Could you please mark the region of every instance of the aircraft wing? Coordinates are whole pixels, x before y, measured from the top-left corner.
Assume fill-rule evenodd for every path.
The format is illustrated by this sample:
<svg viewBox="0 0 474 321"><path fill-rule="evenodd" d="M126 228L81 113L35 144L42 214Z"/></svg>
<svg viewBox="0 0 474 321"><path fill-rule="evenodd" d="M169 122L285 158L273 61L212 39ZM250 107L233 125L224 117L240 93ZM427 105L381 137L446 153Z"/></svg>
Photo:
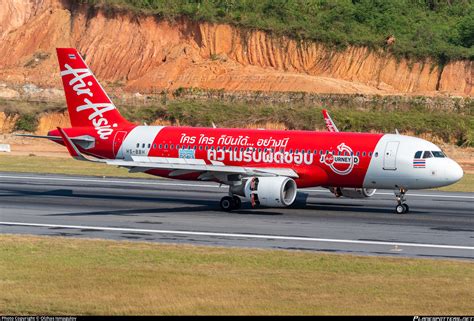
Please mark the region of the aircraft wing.
<svg viewBox="0 0 474 321"><path fill-rule="evenodd" d="M102 163L121 167L128 168L130 172L143 172L154 169L171 170L170 176L177 176L192 173L201 173L200 178L204 180L217 179L222 180L223 175L231 175L235 174L247 177L254 176L262 177L267 176L282 176L294 178L299 178L298 174L293 170L289 168L266 168L238 166L227 166L221 162L213 161L208 165L203 159L190 159L180 158L160 157L132 156L132 160L108 159L92 159L83 155L63 130L58 127L61 136L71 156L78 160Z"/></svg>
<svg viewBox="0 0 474 321"><path fill-rule="evenodd" d="M265 168L255 167L233 166L228 166L220 162L214 162L210 164L206 164L204 160L200 159L193 159L153 157L133 156L131 161L123 160L107 160L106 164L129 168L131 172L142 172L153 169L171 170L173 171L169 176L178 176L183 174L199 172L201 173L216 174L225 174L229 175L234 174L239 174L243 176L283 176L297 178L298 176L294 170L287 168Z"/></svg>

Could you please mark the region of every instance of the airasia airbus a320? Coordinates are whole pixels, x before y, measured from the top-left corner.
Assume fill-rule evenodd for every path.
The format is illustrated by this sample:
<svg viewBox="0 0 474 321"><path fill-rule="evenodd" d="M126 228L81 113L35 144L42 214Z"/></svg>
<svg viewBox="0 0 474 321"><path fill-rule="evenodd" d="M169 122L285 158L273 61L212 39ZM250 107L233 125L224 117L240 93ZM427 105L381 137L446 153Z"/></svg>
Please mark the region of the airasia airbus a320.
<svg viewBox="0 0 474 321"><path fill-rule="evenodd" d="M395 212L401 214L410 211L405 198L406 190L434 188L452 184L462 179L463 171L458 164L443 153L439 147L425 140L398 134L382 134L339 132L328 114L324 111L328 132L281 130L263 130L161 126L139 126L124 119L75 48L58 48L57 53L72 127L52 130L44 137L66 146L74 159L103 163L126 168L131 172L142 172L152 175L176 179L214 181L229 186L229 194L220 200L221 209L228 211L240 208L242 199L250 201L252 206L279 207L289 207L295 200L298 188L322 186L331 190L337 197L366 198L375 194L376 189L394 189L397 203Z"/></svg>

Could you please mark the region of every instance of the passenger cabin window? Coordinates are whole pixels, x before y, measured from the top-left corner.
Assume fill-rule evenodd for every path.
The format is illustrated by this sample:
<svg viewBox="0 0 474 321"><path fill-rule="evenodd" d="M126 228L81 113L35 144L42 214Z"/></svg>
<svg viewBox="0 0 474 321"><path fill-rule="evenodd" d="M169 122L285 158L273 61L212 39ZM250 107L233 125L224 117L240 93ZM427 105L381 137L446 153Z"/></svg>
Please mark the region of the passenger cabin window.
<svg viewBox="0 0 474 321"><path fill-rule="evenodd" d="M435 158L444 158L447 156L441 151L432 151L432 155L433 154Z"/></svg>
<svg viewBox="0 0 474 321"><path fill-rule="evenodd" d="M423 158L429 158L433 157L430 151L425 151L423 154Z"/></svg>
<svg viewBox="0 0 474 321"><path fill-rule="evenodd" d="M142 146L142 148L145 148L145 143L143 143Z"/></svg>
<svg viewBox="0 0 474 321"><path fill-rule="evenodd" d="M140 143L137 143L137 148L141 147L140 146Z"/></svg>
<svg viewBox="0 0 474 321"><path fill-rule="evenodd" d="M417 151L415 154L414 158L417 159L421 158L423 152L421 151Z"/></svg>

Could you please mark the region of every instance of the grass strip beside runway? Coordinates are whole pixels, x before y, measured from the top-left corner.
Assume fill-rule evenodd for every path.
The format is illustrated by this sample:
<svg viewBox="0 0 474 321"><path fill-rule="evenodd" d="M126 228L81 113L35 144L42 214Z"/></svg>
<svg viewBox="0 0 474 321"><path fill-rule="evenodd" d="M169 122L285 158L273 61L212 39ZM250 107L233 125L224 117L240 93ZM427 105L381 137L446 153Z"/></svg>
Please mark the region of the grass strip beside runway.
<svg viewBox="0 0 474 321"><path fill-rule="evenodd" d="M130 173L125 169L107 165L88 162L83 162L75 160L71 158L49 157L37 156L22 156L0 155L0 171L11 172L36 173L46 173L72 175L84 175L104 177L149 178L147 179L158 178L155 176L139 173ZM474 192L474 174L470 173L465 173L463 179L457 183L449 186L438 189L443 191L460 192Z"/></svg>
<svg viewBox="0 0 474 321"><path fill-rule="evenodd" d="M474 278L473 262L377 257L363 257L306 252L226 248L183 245L167 245L152 243L76 239L72 238L0 235L0 311L4 314L240 314L405 314L409 315L430 314L467 314L473 311L474 295L472 289Z"/></svg>
<svg viewBox="0 0 474 321"><path fill-rule="evenodd" d="M450 192L474 192L474 174L472 173L464 173L464 175L462 179L458 182L452 185L439 188L435 189L438 190Z"/></svg>
<svg viewBox="0 0 474 321"><path fill-rule="evenodd" d="M108 165L74 160L73 158L34 156L22 156L0 155L0 171L30 173L44 173L55 174L76 175L115 177L142 178L154 178L151 175L139 173L128 173L127 169L117 167Z"/></svg>

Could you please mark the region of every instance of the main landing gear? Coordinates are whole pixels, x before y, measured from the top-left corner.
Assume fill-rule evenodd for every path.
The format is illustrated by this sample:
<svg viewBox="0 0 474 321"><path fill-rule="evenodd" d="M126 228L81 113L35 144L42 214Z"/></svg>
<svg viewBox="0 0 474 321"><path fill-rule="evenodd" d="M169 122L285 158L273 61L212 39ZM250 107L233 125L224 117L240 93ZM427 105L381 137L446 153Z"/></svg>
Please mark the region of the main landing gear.
<svg viewBox="0 0 474 321"><path fill-rule="evenodd" d="M409 212L409 207L406 203L406 202L405 196L406 190L402 188L398 191L400 192L395 192L396 199L398 204L397 205L395 209L395 212L398 214L405 214Z"/></svg>
<svg viewBox="0 0 474 321"><path fill-rule="evenodd" d="M227 211L229 212L233 210L240 209L241 207L241 199L237 196L226 196L221 199L220 204L221 208L225 211Z"/></svg>

